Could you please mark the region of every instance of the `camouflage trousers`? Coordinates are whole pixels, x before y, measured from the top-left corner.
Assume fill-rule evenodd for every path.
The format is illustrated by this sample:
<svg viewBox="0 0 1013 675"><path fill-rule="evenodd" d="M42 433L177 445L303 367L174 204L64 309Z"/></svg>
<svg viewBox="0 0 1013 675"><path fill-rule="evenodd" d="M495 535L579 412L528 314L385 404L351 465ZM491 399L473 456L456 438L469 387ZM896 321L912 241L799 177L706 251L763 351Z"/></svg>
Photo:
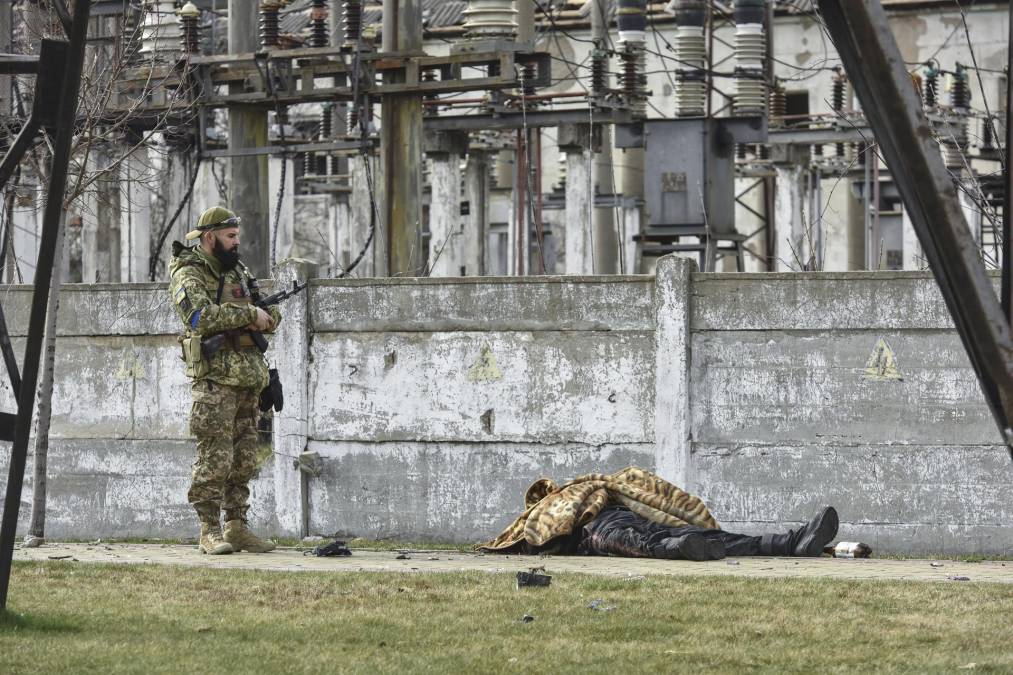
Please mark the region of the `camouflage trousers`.
<svg viewBox="0 0 1013 675"><path fill-rule="evenodd" d="M193 401L190 420L190 430L197 440L197 455L192 472L192 480L187 499L195 509L201 522L218 523L221 509L225 511L226 520L245 519L249 495L248 483L255 473L258 444L257 424L259 392L252 389L234 387L200 379L192 385Z"/></svg>

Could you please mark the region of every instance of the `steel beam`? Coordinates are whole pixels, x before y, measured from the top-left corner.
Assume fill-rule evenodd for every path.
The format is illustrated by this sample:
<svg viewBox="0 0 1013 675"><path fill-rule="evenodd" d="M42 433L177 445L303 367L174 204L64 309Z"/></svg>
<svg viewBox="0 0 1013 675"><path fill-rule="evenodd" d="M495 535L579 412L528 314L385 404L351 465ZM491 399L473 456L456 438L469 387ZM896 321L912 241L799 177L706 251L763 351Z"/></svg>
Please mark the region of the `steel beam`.
<svg viewBox="0 0 1013 675"><path fill-rule="evenodd" d="M62 68L53 72L40 68L36 88L47 86L45 80L61 82L61 95L55 117L56 134L37 262L21 384L18 394L18 410L10 461L3 516L0 526L0 610L6 607L9 582L35 398L51 282L68 172L89 17L90 0L77 0L70 31L67 59Z"/></svg>
<svg viewBox="0 0 1013 675"><path fill-rule="evenodd" d="M1010 326L979 255L979 250L964 219L953 180L944 164L937 143L879 0L819 0L820 11L892 174L926 256L971 361L1002 438L1013 459L1013 433L1009 427L1013 416L1013 341Z"/></svg>

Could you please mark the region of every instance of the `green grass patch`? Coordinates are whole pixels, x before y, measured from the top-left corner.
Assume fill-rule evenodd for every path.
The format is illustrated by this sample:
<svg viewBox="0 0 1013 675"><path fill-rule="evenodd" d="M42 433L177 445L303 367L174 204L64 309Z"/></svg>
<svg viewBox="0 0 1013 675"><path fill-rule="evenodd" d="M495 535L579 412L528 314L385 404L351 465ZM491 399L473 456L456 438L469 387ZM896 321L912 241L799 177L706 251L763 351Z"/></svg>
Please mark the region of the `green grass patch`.
<svg viewBox="0 0 1013 675"><path fill-rule="evenodd" d="M108 566L61 562L32 563L15 563L7 614L0 616L0 673L135 672L139 673L298 672L596 672L869 671L945 671L974 663L976 671L1013 671L1013 651L1009 647L1009 617L1013 615L1013 587L999 584L862 581L728 577L652 577L630 580L571 574L555 575L550 588L516 590L512 574L292 573L198 569L164 566ZM587 606L595 599L610 611L596 611Z"/></svg>

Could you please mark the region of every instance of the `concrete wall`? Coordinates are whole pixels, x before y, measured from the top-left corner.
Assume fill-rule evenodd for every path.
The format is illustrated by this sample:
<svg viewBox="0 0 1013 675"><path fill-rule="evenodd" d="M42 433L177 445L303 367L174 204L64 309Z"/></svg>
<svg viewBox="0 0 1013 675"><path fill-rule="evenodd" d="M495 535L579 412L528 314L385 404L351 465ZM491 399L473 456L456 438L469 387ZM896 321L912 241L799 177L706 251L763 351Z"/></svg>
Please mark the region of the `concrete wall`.
<svg viewBox="0 0 1013 675"><path fill-rule="evenodd" d="M865 540L881 550L1000 553L1013 551L1009 500L1013 470L932 279L923 273L716 275L691 273L691 264L669 256L659 263L657 276L610 277L320 280L289 304L271 359L285 373L286 409L275 417L275 456L266 460L253 487L253 524L276 534L331 533L470 541L492 536L519 512L526 485L544 475L562 481L587 471L610 471L632 464L654 469L701 495L728 529L756 532L804 520L824 502L839 506L843 537ZM193 448L187 433L188 386L176 355L175 322L161 285L68 286L62 299L50 490L50 537L190 536L195 522L184 500ZM15 334L27 324L28 291L17 288L0 290ZM897 369L865 370L881 340L890 348ZM306 451L320 455L320 476L301 475L296 459ZM289 264L278 279L305 278L310 269ZM0 409L14 409L6 380L0 388Z"/></svg>

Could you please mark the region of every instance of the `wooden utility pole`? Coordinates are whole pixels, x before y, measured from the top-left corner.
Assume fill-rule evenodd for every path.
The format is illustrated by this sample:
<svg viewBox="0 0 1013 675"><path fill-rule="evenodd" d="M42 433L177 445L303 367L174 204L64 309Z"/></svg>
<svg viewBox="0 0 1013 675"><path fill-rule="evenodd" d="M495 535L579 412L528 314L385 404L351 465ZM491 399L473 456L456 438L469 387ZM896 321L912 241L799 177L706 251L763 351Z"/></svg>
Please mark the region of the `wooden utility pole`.
<svg viewBox="0 0 1013 675"><path fill-rule="evenodd" d="M228 207L242 218L241 234L242 238L241 250L243 259L256 276L268 276L271 250L268 168L268 154L230 157L230 187ZM229 125L229 150L235 152L268 145L268 133L267 114L265 110L249 106L233 105L228 107ZM258 26L259 0L228 0L228 47L231 54L249 53L259 50ZM200 210L213 205L201 205Z"/></svg>
<svg viewBox="0 0 1013 675"><path fill-rule="evenodd" d="M421 182L422 162L423 109L421 96L417 94L386 95L382 100L381 135L381 149L383 184L383 224L386 230L388 272L390 276L420 276L426 263L426 252L422 246L422 186ZM384 0L382 47L383 52L422 53L422 20L420 0Z"/></svg>

